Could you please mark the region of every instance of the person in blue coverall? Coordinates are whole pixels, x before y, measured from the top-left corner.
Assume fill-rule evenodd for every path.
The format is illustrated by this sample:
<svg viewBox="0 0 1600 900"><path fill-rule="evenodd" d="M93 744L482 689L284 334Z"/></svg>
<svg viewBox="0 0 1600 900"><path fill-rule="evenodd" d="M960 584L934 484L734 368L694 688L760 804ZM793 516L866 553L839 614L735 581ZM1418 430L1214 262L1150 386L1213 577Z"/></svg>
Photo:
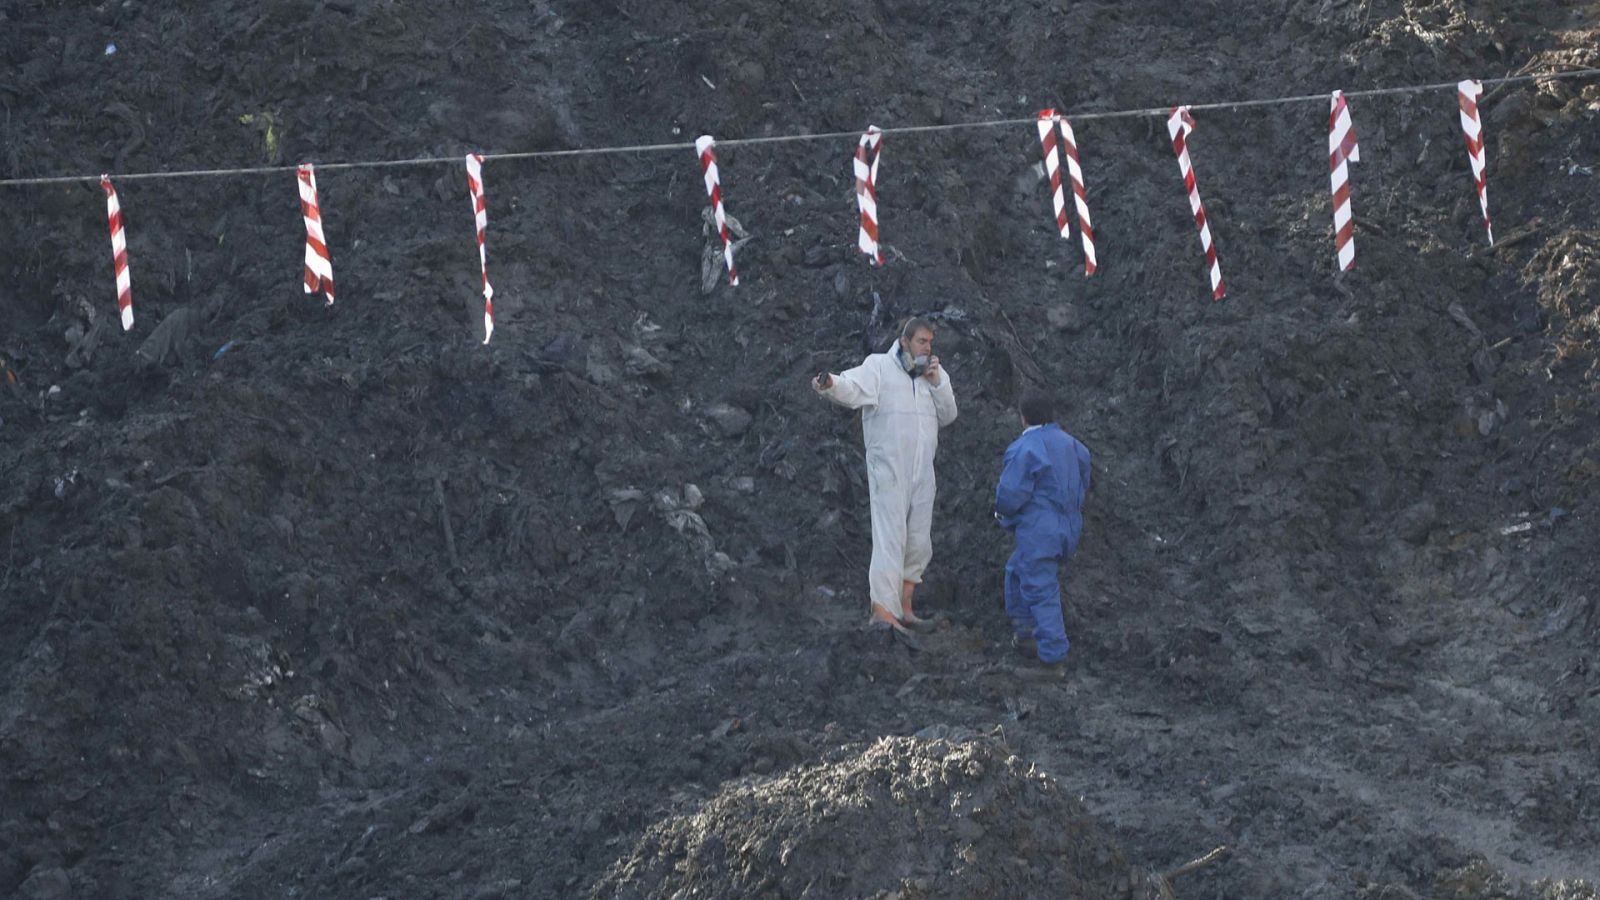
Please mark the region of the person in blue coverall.
<svg viewBox="0 0 1600 900"><path fill-rule="evenodd" d="M1016 547L1005 568L1005 607L1013 627L1013 646L1025 654L1034 655L1046 669L1060 667L1070 649L1064 626L1058 571L1076 553L1082 528L1082 505L1091 481L1089 449L1056 424L1054 402L1048 394L1032 390L1023 396L1020 406L1025 430L1005 451L1003 470L996 489L995 506L998 521L1015 535Z"/></svg>

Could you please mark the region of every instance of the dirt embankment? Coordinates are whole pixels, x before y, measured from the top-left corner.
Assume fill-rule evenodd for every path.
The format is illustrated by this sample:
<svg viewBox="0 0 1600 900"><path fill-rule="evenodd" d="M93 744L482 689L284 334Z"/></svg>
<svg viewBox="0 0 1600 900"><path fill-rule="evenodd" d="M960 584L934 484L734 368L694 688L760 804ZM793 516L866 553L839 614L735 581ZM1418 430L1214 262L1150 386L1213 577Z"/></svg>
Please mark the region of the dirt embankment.
<svg viewBox="0 0 1600 900"><path fill-rule="evenodd" d="M871 271L855 252L848 142L728 147L720 155L728 207L755 235L741 250L742 286L701 291L703 191L691 152L488 164L489 262L500 328L479 347L481 302L464 177L455 166L324 172L318 177L341 302L328 310L298 293L302 233L291 175L123 183L139 328L114 329L102 197L94 185L3 190L0 217L0 354L20 381L0 399L0 891L28 896L569 896L734 883L778 894L1098 895L1134 871L1164 871L1222 843L1235 852L1177 882L1182 897L1583 897L1600 872L1591 734L1600 715L1594 514L1600 463L1596 282L1600 275L1600 85L1578 80L1490 88L1483 100L1498 247L1486 247L1450 92L1351 100L1364 158L1352 170L1358 268L1333 276L1322 104L1202 112L1190 144L1230 295L1212 304L1170 145L1158 118L1079 122L1102 269L1084 280L1078 248L1054 234L1032 128L888 136L879 186L889 266ZM1216 3L719 3L679 9L619 3L218 3L204 16L128 3L81 10L25 1L0 11L0 165L6 175L192 168L641 143L959 121L1354 89L1595 64L1596 10L1530 2L1288 2L1241 11ZM933 313L963 413L941 442L935 564L922 595L949 623L916 658L859 633L868 531L857 427L804 391L808 373L851 364L910 312ZM992 479L1024 384L1053 386L1097 461L1087 536L1066 588L1077 669L1063 685L1025 686L1004 651L997 576L1008 548L989 518ZM150 366L134 353L158 322L182 309L196 318L178 357ZM963 793L988 797L982 822L941 801ZM911 740L929 727L987 736L973 743ZM805 803L817 778L838 789L839 808Z"/></svg>

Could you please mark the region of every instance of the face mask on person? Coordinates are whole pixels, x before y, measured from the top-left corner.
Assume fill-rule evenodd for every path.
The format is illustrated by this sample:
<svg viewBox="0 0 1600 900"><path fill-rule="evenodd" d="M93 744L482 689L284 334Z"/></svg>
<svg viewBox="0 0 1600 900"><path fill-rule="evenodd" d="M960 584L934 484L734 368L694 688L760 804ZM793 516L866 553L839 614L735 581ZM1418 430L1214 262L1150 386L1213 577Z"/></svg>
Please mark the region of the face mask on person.
<svg viewBox="0 0 1600 900"><path fill-rule="evenodd" d="M910 376L914 378L920 376L926 372L930 359L928 355L911 356L910 352L902 345L898 345L900 363Z"/></svg>

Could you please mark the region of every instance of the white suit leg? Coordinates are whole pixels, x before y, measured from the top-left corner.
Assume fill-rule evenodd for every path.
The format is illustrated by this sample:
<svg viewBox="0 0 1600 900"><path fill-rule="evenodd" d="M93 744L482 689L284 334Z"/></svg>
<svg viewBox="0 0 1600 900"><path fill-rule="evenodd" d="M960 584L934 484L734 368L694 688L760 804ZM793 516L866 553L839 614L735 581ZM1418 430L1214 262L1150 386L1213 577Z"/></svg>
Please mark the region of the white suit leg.
<svg viewBox="0 0 1600 900"><path fill-rule="evenodd" d="M869 462L869 477L872 541L872 554L869 570L869 592L872 603L881 606L898 619L903 616L901 597L908 522L908 498L903 488L891 474L876 472Z"/></svg>
<svg viewBox="0 0 1600 900"><path fill-rule="evenodd" d="M931 529L935 491L932 478L925 480L913 494L908 513L902 572L903 581L919 584L932 556Z"/></svg>

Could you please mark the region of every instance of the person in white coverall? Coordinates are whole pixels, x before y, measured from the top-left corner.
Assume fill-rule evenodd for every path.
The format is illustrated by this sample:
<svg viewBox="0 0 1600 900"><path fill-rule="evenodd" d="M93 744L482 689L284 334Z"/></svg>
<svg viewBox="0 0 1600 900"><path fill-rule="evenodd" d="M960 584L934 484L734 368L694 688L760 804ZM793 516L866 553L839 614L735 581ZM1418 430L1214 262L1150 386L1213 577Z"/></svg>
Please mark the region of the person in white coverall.
<svg viewBox="0 0 1600 900"><path fill-rule="evenodd" d="M949 378L931 352L934 335L933 325L922 317L908 320L899 339L884 352L870 355L858 366L836 375L824 373L814 378L813 389L837 405L861 410L871 507L872 553L868 576L872 616L904 633L907 627L926 631L934 623L914 614L913 593L932 557L931 526L935 489L934 461L940 429L957 419L957 407Z"/></svg>

